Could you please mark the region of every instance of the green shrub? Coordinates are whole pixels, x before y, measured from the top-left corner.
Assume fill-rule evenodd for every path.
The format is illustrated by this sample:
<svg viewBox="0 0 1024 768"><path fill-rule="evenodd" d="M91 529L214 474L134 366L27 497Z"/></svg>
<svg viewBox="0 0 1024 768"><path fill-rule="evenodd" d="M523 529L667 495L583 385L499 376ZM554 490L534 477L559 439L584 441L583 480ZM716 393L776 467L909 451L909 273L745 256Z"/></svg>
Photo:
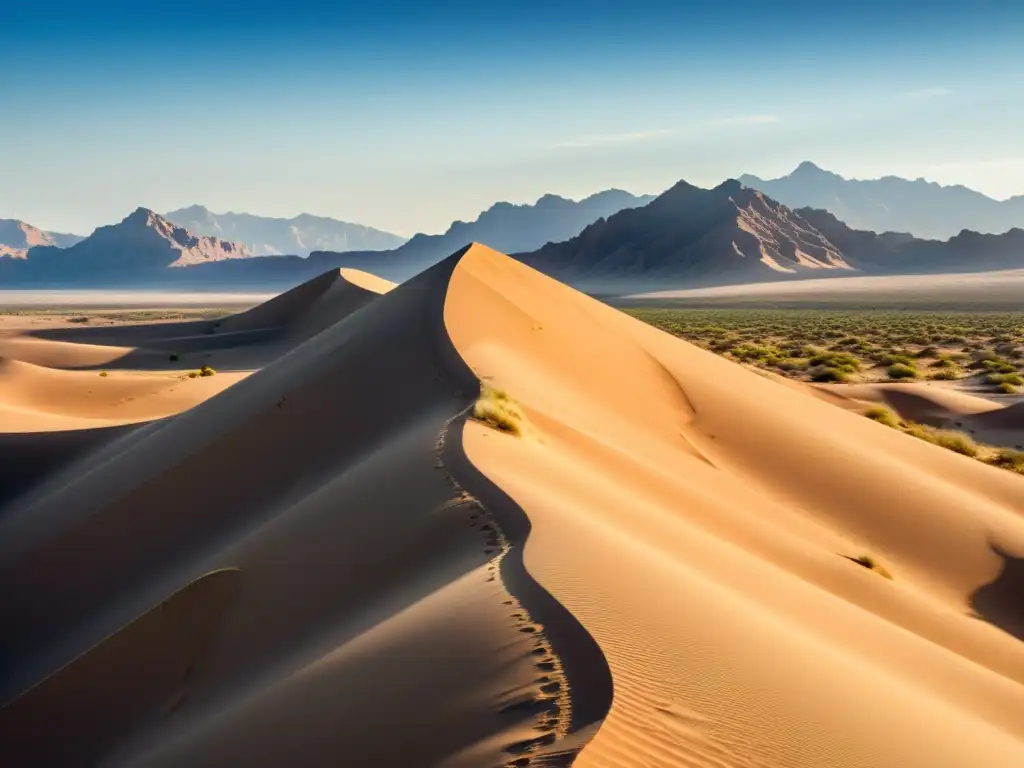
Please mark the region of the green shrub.
<svg viewBox="0 0 1024 768"><path fill-rule="evenodd" d="M950 368L945 368L931 374L930 379L933 380L956 380L960 378L958 371Z"/></svg>
<svg viewBox="0 0 1024 768"><path fill-rule="evenodd" d="M892 428L899 428L901 424L900 420L892 410L883 406L875 406L868 409L864 414L868 418L879 423Z"/></svg>
<svg viewBox="0 0 1024 768"><path fill-rule="evenodd" d="M215 375L216 371L207 365L203 365L198 373L199 377L209 377Z"/></svg>
<svg viewBox="0 0 1024 768"><path fill-rule="evenodd" d="M844 382L848 380L849 376L847 372L835 367L817 366L809 371L811 381L818 382Z"/></svg>
<svg viewBox="0 0 1024 768"><path fill-rule="evenodd" d="M100 371L99 376L102 377L106 377L108 376L108 372L106 371Z"/></svg>
<svg viewBox="0 0 1024 768"><path fill-rule="evenodd" d="M883 353L878 359L879 364L885 366L890 366L901 365L911 367L915 364L914 358L906 354L890 353Z"/></svg>
<svg viewBox="0 0 1024 768"><path fill-rule="evenodd" d="M1014 471L1024 474L1024 451L1007 448L1002 448L993 456L987 460L990 464Z"/></svg>
<svg viewBox="0 0 1024 768"><path fill-rule="evenodd" d="M1017 392L1017 388L1013 384L1004 381L999 385L999 389L1001 393L1008 394L1014 394Z"/></svg>
<svg viewBox="0 0 1024 768"><path fill-rule="evenodd" d="M936 444L942 447L970 457L976 457L979 452L978 447L970 437L960 432L949 430L935 430L934 435Z"/></svg>
<svg viewBox="0 0 1024 768"><path fill-rule="evenodd" d="M916 378L918 374L916 369L909 365L901 363L896 363L889 366L886 372L889 378L894 379L905 379Z"/></svg>

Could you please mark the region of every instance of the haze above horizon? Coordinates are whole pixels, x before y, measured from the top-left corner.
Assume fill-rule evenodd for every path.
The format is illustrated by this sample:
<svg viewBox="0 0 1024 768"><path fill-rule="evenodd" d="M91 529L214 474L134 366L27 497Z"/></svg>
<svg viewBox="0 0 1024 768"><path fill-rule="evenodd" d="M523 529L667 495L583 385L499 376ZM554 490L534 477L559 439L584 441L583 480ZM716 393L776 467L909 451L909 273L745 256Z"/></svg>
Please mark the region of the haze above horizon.
<svg viewBox="0 0 1024 768"><path fill-rule="evenodd" d="M895 175L968 186L998 199L1024 192L1024 5L986 0L969 5L938 0L925 11L909 0L843 6L794 0L768 4L740 0L719 8L686 3L520 2L513 8L482 7L452 0L425 5L389 0L374 4L182 1L165 7L123 2L22 4L6 13L5 57L19 64L0 75L0 100L7 108L0 129L0 217L19 218L46 229L87 234L96 226L119 220L140 205L162 212L199 202L209 208L288 217L307 211L406 235L441 232L455 219L471 219L498 199L530 204L547 192L577 199L613 186L637 193L659 193L681 178L707 187L744 173L776 178L807 159L849 178Z"/></svg>

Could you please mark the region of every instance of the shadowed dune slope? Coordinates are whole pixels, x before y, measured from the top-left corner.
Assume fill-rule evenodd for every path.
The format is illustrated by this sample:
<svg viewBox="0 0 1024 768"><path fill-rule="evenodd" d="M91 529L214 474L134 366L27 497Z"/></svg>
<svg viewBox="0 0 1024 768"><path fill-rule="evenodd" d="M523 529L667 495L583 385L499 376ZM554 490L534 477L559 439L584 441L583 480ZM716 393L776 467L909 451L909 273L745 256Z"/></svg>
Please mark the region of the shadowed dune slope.
<svg viewBox="0 0 1024 768"><path fill-rule="evenodd" d="M377 296L386 293L395 287L394 283L358 270L341 269L329 271L247 311L226 319L219 324L220 330L230 332L272 328L286 330L291 335L307 338L332 325L363 306Z"/></svg>
<svg viewBox="0 0 1024 768"><path fill-rule="evenodd" d="M186 363L209 364L232 370L249 370L261 367L297 344L314 336L394 287L393 283L359 271L343 269L329 271L246 311L218 320L45 329L31 332L0 335L0 355L48 367L74 369L90 368L151 369L163 370L177 368Z"/></svg>
<svg viewBox="0 0 1024 768"><path fill-rule="evenodd" d="M476 247L464 256L451 280L444 320L457 350L476 372L522 404L533 436L519 439L470 422L464 438L469 460L523 509L533 525L524 560L526 568L591 633L607 659L615 684L609 717L576 762L580 766L833 767L982 766L1001 768L1024 763L1024 644L1016 637L1024 612L1018 563L1024 555L1024 478L908 437L646 326L494 252ZM891 574L891 579L847 559L868 554Z"/></svg>
<svg viewBox="0 0 1024 768"><path fill-rule="evenodd" d="M0 339L0 504L10 500L61 468L136 425L178 414L218 393L291 348L351 314L394 286L373 276L346 270L335 270L247 311L221 320L6 331ZM204 365L220 369L216 376L196 377L195 372Z"/></svg>
<svg viewBox="0 0 1024 768"><path fill-rule="evenodd" d="M334 765L443 766L567 765L610 702L598 702L587 722L574 716L556 637L586 645L584 630L525 574L520 557L528 527L507 508L489 509L473 495L478 477L459 478L460 425L480 386L453 349L443 324L444 300L457 255L340 320L265 368L183 414L144 427L107 446L2 511L0 524L0 763L7 765L228 766ZM602 656L591 640L588 679L608 678Z"/></svg>

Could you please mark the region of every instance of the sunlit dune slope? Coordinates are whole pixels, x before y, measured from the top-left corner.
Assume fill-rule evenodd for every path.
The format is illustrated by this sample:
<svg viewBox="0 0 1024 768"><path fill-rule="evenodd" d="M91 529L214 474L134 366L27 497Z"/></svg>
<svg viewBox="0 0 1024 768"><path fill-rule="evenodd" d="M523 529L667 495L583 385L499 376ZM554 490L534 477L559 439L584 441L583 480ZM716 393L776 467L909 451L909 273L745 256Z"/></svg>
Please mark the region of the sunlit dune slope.
<svg viewBox="0 0 1024 768"><path fill-rule="evenodd" d="M75 429L129 423L164 417L189 408L238 381L243 374L232 373L196 379L173 373L117 372L103 377L95 371L78 371L51 369L13 360L0 359L0 432L13 432Z"/></svg>
<svg viewBox="0 0 1024 768"><path fill-rule="evenodd" d="M518 439L470 423L464 437L469 459L527 512L534 529L525 551L525 567L591 632L609 661L615 693L610 715L576 764L583 766L1011 766L1024 762L1024 478L924 443L756 374L631 319L493 252L477 247L464 256L452 279L444 319L458 351L480 376L505 390L525 408L534 435ZM869 555L893 577L887 578L846 558Z"/></svg>

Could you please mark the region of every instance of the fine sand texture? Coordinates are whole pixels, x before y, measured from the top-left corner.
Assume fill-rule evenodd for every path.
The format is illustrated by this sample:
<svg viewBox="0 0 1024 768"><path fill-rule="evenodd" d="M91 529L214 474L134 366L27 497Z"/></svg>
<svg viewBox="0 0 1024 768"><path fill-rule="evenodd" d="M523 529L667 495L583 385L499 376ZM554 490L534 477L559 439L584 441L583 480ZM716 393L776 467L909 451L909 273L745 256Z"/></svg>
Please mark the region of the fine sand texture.
<svg viewBox="0 0 1024 768"><path fill-rule="evenodd" d="M812 390L772 380L647 326L483 246L472 245L397 288L336 271L219 324L21 339L26 348L48 343L121 349L126 381L143 373L126 364L167 352L168 341L258 369L184 411L146 422L87 448L0 508L0 765L209 766L660 766L714 768L1010 768L1024 761L1024 478L933 446L865 419ZM7 364L13 378L97 375L88 361L46 372L38 358ZM995 418L982 405L932 403L974 419ZM93 404L79 403L75 418L97 417ZM19 408L41 408L22 391Z"/></svg>

